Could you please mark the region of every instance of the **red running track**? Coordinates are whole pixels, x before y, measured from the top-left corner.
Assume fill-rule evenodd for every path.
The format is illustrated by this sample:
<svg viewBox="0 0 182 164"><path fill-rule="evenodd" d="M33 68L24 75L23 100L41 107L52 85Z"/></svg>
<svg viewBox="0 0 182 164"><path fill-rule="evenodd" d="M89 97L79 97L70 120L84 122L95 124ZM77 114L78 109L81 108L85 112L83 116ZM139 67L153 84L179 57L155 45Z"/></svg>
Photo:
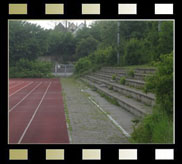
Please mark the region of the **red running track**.
<svg viewBox="0 0 182 164"><path fill-rule="evenodd" d="M9 143L12 144L50 144L69 143L68 135L65 116L64 109L63 100L61 94L61 85L59 79L10 79L9 96ZM11 87L17 88L12 90Z"/></svg>

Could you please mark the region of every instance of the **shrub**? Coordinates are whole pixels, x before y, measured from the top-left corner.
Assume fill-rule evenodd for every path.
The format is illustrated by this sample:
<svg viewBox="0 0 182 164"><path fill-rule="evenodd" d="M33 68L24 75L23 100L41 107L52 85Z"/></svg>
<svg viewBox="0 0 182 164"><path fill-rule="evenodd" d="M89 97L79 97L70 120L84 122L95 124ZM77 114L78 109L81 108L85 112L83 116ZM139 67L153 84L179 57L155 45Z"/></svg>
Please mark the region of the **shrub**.
<svg viewBox="0 0 182 164"><path fill-rule="evenodd" d="M131 135L130 141L134 143L172 143L173 141L173 121L169 118L168 114L164 111L160 111L160 106L156 106L154 111L153 114L149 115L148 115L141 121L137 127L134 127L134 130L132 134Z"/></svg>
<svg viewBox="0 0 182 164"><path fill-rule="evenodd" d="M140 143L172 143L173 141L173 87L173 57L172 52L171 54L163 55L160 57L160 61L155 64L156 66L157 64L157 70L153 76L149 76L146 82L145 89L146 92L150 91L154 93L155 93L156 99L156 104L151 115L147 115L138 126L139 127L134 127L134 131L131 136L131 142Z"/></svg>
<svg viewBox="0 0 182 164"><path fill-rule="evenodd" d="M116 80L116 74L113 74L112 76L112 80Z"/></svg>
<svg viewBox="0 0 182 164"><path fill-rule="evenodd" d="M108 47L96 50L94 53L95 61L95 63L100 64L106 64L107 66L116 64L117 63L116 50L117 49L115 49L111 46Z"/></svg>
<svg viewBox="0 0 182 164"><path fill-rule="evenodd" d="M128 76L130 77L134 77L134 70L132 69L130 69L127 73Z"/></svg>
<svg viewBox="0 0 182 164"><path fill-rule="evenodd" d="M111 46L108 47L104 48L100 48L98 49L94 52L85 57L81 58L76 62L75 67L75 72L76 76L79 75L83 75L83 72L85 72L89 70L92 72L92 71L96 71L102 67L100 66L108 65L106 66L116 64L116 50Z"/></svg>
<svg viewBox="0 0 182 164"><path fill-rule="evenodd" d="M161 110L165 110L168 114L172 114L173 112L173 57L172 52L171 54L163 55L160 57L161 61L157 63L157 70L153 76L149 76L146 81L145 90L147 92L149 91L154 93L156 97L156 103L160 104L161 106Z"/></svg>
<svg viewBox="0 0 182 164"><path fill-rule="evenodd" d="M125 76L124 76L120 78L120 84L125 85L126 81L126 80Z"/></svg>
<svg viewBox="0 0 182 164"><path fill-rule="evenodd" d="M75 67L75 73L82 73L90 68L91 68L91 61L87 58L89 57L83 57L85 58L80 58L76 64Z"/></svg>
<svg viewBox="0 0 182 164"><path fill-rule="evenodd" d="M9 77L12 78L44 78L52 77L51 73L52 65L50 62L33 61L30 61L26 59L20 59L15 65L14 67L10 67L9 73Z"/></svg>

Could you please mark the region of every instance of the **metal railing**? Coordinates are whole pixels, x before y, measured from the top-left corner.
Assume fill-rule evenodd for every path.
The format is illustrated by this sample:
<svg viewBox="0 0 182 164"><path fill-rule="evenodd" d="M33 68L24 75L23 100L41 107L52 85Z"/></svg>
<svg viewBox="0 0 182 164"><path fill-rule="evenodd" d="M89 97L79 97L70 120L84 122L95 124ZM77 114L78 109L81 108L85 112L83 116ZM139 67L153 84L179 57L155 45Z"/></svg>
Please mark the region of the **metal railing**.
<svg viewBox="0 0 182 164"><path fill-rule="evenodd" d="M74 65L72 64L55 64L54 68L53 73L55 76L71 76L73 74L74 70Z"/></svg>

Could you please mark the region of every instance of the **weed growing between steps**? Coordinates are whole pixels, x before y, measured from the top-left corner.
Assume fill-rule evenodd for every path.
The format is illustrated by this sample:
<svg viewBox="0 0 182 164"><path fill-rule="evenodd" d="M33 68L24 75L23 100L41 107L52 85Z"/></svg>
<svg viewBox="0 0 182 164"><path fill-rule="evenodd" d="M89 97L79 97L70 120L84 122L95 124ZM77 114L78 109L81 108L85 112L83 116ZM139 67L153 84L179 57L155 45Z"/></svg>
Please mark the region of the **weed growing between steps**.
<svg viewBox="0 0 182 164"><path fill-rule="evenodd" d="M133 78L134 76L134 69L130 68L128 72L127 73L128 77L129 77Z"/></svg>
<svg viewBox="0 0 182 164"><path fill-rule="evenodd" d="M126 80L125 76L124 76L120 78L120 84L125 85L126 81Z"/></svg>
<svg viewBox="0 0 182 164"><path fill-rule="evenodd" d="M113 86L109 86L109 90L113 90Z"/></svg>
<svg viewBox="0 0 182 164"><path fill-rule="evenodd" d="M112 76L112 80L116 80L116 74L113 74Z"/></svg>

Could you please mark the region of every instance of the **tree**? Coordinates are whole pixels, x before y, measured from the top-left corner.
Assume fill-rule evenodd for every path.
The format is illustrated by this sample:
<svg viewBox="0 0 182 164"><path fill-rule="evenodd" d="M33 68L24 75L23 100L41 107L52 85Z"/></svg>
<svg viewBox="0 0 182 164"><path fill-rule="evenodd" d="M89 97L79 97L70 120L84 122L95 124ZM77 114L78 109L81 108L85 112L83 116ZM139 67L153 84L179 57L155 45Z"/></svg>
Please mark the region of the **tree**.
<svg viewBox="0 0 182 164"><path fill-rule="evenodd" d="M9 37L9 51L10 65L16 65L14 64L22 58L25 58L29 60L33 60L47 52L48 46L47 38L46 33L41 27L36 25L21 21L10 21L9 24L9 32L10 30Z"/></svg>
<svg viewBox="0 0 182 164"><path fill-rule="evenodd" d="M95 55L94 51L95 52L99 52L99 49L105 53L103 54L107 54L107 48L112 46L112 50L120 52L120 61L121 65L145 64L152 61L156 61L160 60L160 56L164 54L169 53L173 50L173 21L163 21L161 24L161 32L158 31L158 21L120 21L120 26L119 30L120 34L120 46L117 45L117 34L118 30L117 21L96 21L89 27L84 27L81 29L74 35L70 32L68 32L62 24L57 24L53 30L46 30L34 24L28 23L25 21L10 21L9 26L10 31L9 38L9 43L10 65L14 65L19 59L24 58L31 60L36 59L41 56L50 56L57 61L62 62L75 61L82 57L88 56L89 54ZM110 60L114 65L116 54L110 55Z"/></svg>
<svg viewBox="0 0 182 164"><path fill-rule="evenodd" d="M161 25L161 31L159 33L159 52L160 54L164 54L171 53L173 50L173 22L171 21L167 21L169 22L162 22Z"/></svg>
<svg viewBox="0 0 182 164"><path fill-rule="evenodd" d="M58 61L71 61L75 52L75 40L72 34L73 33L68 32L62 33L64 32L53 30L49 32L49 45L50 43L49 49L47 55L55 57Z"/></svg>
<svg viewBox="0 0 182 164"><path fill-rule="evenodd" d="M76 58L78 59L82 57L87 56L91 53L95 51L97 48L98 43L97 40L96 40L92 37L88 37L84 39L83 39L77 44L76 49Z"/></svg>
<svg viewBox="0 0 182 164"><path fill-rule="evenodd" d="M131 39L127 42L127 43L125 47L124 58L126 66L127 65L135 65L144 64L145 62L145 60L143 52L143 45L141 41L137 39L133 38Z"/></svg>

